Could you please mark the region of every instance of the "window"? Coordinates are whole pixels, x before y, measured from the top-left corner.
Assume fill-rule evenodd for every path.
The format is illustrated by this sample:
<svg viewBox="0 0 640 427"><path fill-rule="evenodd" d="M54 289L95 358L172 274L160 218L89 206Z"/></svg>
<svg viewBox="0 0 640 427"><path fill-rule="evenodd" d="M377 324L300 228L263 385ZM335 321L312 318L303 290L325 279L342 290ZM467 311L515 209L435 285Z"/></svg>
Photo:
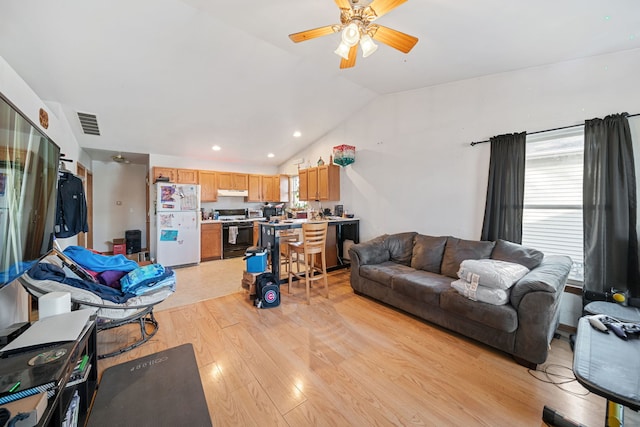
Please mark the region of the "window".
<svg viewBox="0 0 640 427"><path fill-rule="evenodd" d="M307 202L301 202L299 198L299 176L291 176L290 180L292 200L290 204L290 208L306 208Z"/></svg>
<svg viewBox="0 0 640 427"><path fill-rule="evenodd" d="M569 277L572 282L581 284L583 280L583 243L582 198L584 130L580 127L558 131L553 131L527 136L522 244L540 250L546 254L568 255L574 261Z"/></svg>

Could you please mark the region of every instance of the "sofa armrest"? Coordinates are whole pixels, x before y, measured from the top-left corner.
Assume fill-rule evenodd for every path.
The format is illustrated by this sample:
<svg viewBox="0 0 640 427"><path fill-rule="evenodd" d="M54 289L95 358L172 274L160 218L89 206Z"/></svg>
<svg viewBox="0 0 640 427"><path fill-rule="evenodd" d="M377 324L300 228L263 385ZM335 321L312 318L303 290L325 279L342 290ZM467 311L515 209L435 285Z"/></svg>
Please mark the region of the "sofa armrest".
<svg viewBox="0 0 640 427"><path fill-rule="evenodd" d="M514 308L518 310L522 300L529 292L544 292L554 294L561 294L564 290L565 285L571 268L572 262L570 258L566 256L550 255L544 257L540 265L531 271L517 282L511 290L510 301ZM554 296L553 299L559 298Z"/></svg>
<svg viewBox="0 0 640 427"><path fill-rule="evenodd" d="M351 261L357 263L357 265L379 264L390 260L390 253L384 244L387 234L379 236L371 240L353 245L349 249L349 253Z"/></svg>
<svg viewBox="0 0 640 427"><path fill-rule="evenodd" d="M513 286L511 293L511 303L518 313L518 327L513 355L534 364L544 363L548 354L549 345L558 325L561 299L571 266L571 258L564 256L545 256L541 264L536 268L532 270Z"/></svg>

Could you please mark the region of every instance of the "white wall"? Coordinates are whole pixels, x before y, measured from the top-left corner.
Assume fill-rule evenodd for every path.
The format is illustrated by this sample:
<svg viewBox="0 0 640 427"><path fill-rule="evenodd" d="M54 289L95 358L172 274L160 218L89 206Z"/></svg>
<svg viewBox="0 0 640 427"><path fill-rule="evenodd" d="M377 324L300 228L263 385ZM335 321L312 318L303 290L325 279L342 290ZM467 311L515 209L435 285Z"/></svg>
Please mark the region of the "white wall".
<svg viewBox="0 0 640 427"><path fill-rule="evenodd" d="M380 234L411 230L434 235L450 235L471 239L479 238L482 226L489 159L489 143L470 147L470 142L484 140L492 136L511 132L534 131L581 123L586 119L619 112L640 113L640 90L636 70L640 69L640 49L499 74L380 97L306 150L297 154L280 167L282 172L296 171L291 160L303 157L314 163L318 156L328 157L332 147L341 144L356 145L356 162L343 169L341 175L341 197L346 209L361 218L361 241Z"/></svg>
<svg viewBox="0 0 640 427"><path fill-rule="evenodd" d="M94 250L102 251L112 251L112 239L117 238L125 238L125 230L142 230L142 247L146 247L146 189L147 165L92 161L94 178L93 193Z"/></svg>
<svg viewBox="0 0 640 427"><path fill-rule="evenodd" d="M20 77L0 55L0 92L39 128L39 130L53 140L69 158L76 161L68 166L70 170L75 171L75 165L78 160L86 156L69 130L68 123L55 104L47 104L38 97L35 93ZM0 328L6 327L14 323L28 320L28 297L26 293L15 281L13 284L0 290ZM39 121L39 108L44 108L49 114L49 128L45 129L40 126ZM61 240L62 245L75 244L76 238Z"/></svg>

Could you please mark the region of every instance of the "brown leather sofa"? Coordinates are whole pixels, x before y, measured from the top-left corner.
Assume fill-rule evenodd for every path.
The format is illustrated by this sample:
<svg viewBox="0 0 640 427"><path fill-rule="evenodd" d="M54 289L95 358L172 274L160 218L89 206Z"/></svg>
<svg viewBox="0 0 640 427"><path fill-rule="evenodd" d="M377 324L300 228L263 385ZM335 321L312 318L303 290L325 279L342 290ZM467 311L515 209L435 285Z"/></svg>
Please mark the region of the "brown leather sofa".
<svg viewBox="0 0 640 427"><path fill-rule="evenodd" d="M511 354L518 363L532 368L546 361L549 346L559 323L559 306L571 265L571 258L564 256L545 256L539 251L502 240L496 242L464 240L449 236L433 237L410 232L382 236L353 246L349 250L351 262L351 286L357 294L368 296L451 330ZM457 273L462 260L489 258L521 264L531 270L511 287L508 304L494 305L469 299L451 287L451 283L458 278Z"/></svg>

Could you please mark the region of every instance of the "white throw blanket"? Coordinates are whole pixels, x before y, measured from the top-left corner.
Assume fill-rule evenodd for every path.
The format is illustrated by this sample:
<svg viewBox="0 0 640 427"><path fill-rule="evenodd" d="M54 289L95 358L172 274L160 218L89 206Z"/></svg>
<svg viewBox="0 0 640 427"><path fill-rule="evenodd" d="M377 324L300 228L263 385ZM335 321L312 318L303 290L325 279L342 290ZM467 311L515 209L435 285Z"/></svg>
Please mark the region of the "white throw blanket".
<svg viewBox="0 0 640 427"><path fill-rule="evenodd" d="M238 233L238 227L236 226L229 226L229 233L228 242L231 244L236 244L236 241Z"/></svg>
<svg viewBox="0 0 640 427"><path fill-rule="evenodd" d="M468 282L464 279L460 279L451 283L451 286L464 296L474 301L478 301L494 305L505 305L509 300L510 290L492 288L480 285L476 282Z"/></svg>
<svg viewBox="0 0 640 427"><path fill-rule="evenodd" d="M519 264L497 260L487 259L481 259L477 260L465 260L460 264L460 268L457 274L459 278L471 283L473 277L478 275L477 282L479 285L491 288L504 289L508 289L513 286L516 282L526 275L530 270L526 267Z"/></svg>

